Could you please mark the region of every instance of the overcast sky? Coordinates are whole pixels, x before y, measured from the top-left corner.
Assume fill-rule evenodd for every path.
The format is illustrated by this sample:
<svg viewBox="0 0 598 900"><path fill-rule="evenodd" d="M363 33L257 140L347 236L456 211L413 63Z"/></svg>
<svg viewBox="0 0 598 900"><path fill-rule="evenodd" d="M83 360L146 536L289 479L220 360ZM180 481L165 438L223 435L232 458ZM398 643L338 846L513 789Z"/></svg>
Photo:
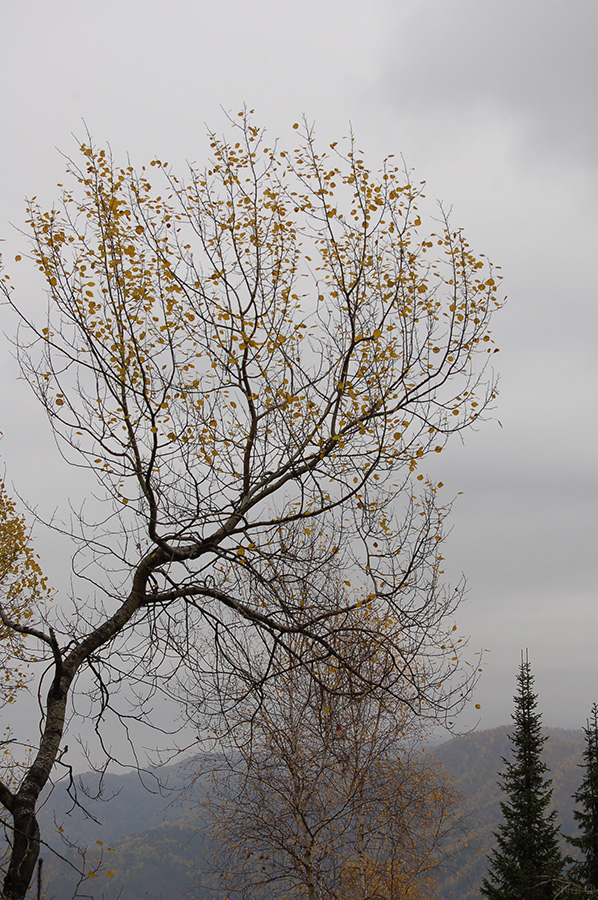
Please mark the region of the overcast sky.
<svg viewBox="0 0 598 900"><path fill-rule="evenodd" d="M446 549L451 575L469 577L469 598L458 621L475 648L487 647L486 670L475 699L482 704L481 728L509 722L520 648L528 646L546 724L579 728L598 696L596 518L597 370L598 306L596 292L598 169L598 53L598 4L592 0L303 0L0 0L2 34L1 87L0 245L8 263L24 243L11 226L24 224L24 196L34 194L51 204L65 168L61 152L74 153L86 125L98 143L109 142L116 156L129 152L134 163L158 156L175 164L206 158L205 129L226 127L222 107L235 113L245 102L273 136L289 137L292 124L304 113L325 142L345 135L351 124L372 168L388 153L402 154L418 179L427 181L426 196L452 208L452 223L463 226L473 248L501 266L508 303L496 323L501 390L495 418L439 459L448 497L460 493L452 516L453 530ZM4 349L0 403L1 455L9 476L25 497L44 508L62 500L77 478L59 469L44 419L15 377L16 367ZM20 273L23 290L38 300L41 283ZM12 325L1 310L4 331Z"/></svg>

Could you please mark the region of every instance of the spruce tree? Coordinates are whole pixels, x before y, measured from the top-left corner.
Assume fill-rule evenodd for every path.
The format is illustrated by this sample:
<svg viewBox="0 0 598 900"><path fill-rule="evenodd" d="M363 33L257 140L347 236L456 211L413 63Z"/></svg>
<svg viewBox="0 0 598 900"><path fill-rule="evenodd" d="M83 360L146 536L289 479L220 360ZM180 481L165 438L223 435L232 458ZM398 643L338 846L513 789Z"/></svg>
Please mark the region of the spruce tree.
<svg viewBox="0 0 598 900"><path fill-rule="evenodd" d="M533 691L533 678L527 652L521 662L513 718L515 727L510 739L512 743L512 761L503 760L506 766L500 784L507 798L500 803L504 820L495 835L496 845L489 857L489 872L482 885L481 894L491 900L553 900L562 888L561 874L564 866L564 860L559 847L559 828L555 821L556 811L549 811L552 795L552 781L545 776L547 768L541 757L546 738L542 736L540 715L537 711L537 696Z"/></svg>
<svg viewBox="0 0 598 900"><path fill-rule="evenodd" d="M588 888L598 891L598 703L592 706L591 717L584 729L586 744L583 756L585 773L580 788L574 795L575 802L581 806L581 810L574 810L574 818L578 824L580 833L574 838L569 839L571 844L581 850L583 858L573 866L571 874L574 879Z"/></svg>

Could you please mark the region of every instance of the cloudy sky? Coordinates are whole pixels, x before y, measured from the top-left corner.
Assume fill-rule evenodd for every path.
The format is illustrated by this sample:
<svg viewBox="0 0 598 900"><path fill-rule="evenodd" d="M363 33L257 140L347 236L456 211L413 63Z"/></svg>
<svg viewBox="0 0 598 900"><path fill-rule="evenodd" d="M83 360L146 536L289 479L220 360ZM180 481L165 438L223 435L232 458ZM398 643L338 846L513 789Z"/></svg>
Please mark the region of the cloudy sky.
<svg viewBox="0 0 598 900"><path fill-rule="evenodd" d="M155 155L177 164L206 157L205 129L226 127L222 109L235 112L246 103L274 136L289 137L291 125L304 113L324 142L346 134L350 124L373 168L388 153L402 154L418 179L427 181L426 196L452 208L452 223L463 226L473 247L501 266L508 303L495 324L502 386L495 419L441 456L444 489L457 497L446 554L452 576L467 573L470 596L458 623L471 637L471 649L487 648L486 669L476 700L482 704L481 727L508 723L520 648L529 647L546 724L579 728L598 696L596 518L597 369L598 307L596 292L598 169L598 54L598 6L594 0L219 0L0 0L3 39L1 75L0 245L8 262L24 244L14 228L23 225L25 195L51 203L65 168L60 152L74 153L86 125L96 140L139 163ZM77 478L61 470L43 419L17 377L6 345L1 359L0 452L10 480L44 511L61 502ZM21 288L34 303L42 287L34 278L20 273ZM0 309L2 330L11 331L12 323Z"/></svg>

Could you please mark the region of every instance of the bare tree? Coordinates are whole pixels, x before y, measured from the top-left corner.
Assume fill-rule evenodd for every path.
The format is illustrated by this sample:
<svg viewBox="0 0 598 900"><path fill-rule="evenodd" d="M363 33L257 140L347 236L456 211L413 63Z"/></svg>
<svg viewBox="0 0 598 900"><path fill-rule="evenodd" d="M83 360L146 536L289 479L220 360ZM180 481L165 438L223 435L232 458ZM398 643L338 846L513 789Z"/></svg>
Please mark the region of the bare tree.
<svg viewBox="0 0 598 900"><path fill-rule="evenodd" d="M238 725L239 739L230 756L228 773L217 776L209 806L213 822L216 870L226 897L322 900L414 900L430 895L443 850L443 839L453 827L456 794L446 775L421 752L422 722L391 694L359 692L349 671L325 663L316 678L291 664L282 668L259 709L251 709L246 722ZM356 640L352 652L362 674L373 679L376 662ZM405 695L413 692L411 685L405 685ZM245 740L248 727L253 740Z"/></svg>
<svg viewBox="0 0 598 900"><path fill-rule="evenodd" d="M23 624L4 607L0 615L5 631L19 634L48 660L41 728L33 757L17 785L2 784L0 798L14 825L13 853L4 884L4 900L23 899L40 849L35 807L61 753L66 720L82 670L94 676L96 725L112 710L114 688L125 681L138 693L142 718L148 693L180 682L186 666L217 677L221 697L236 703L234 674L242 670L254 688L269 682L280 654L313 672L326 660L348 668L363 688L373 689L342 649L357 606L369 610L358 626L371 655L383 661L377 678L414 708L441 717L463 702L468 675L456 679L458 642L443 638L460 593L443 591L440 543L446 510L437 504L437 485L418 473L426 453L441 451L448 436L473 424L496 394L491 377L484 374L492 347L488 321L498 303L492 270L447 223L424 235L417 206L419 191L389 159L374 177L352 143L320 152L309 129L297 129L297 149L270 146L249 115L241 114L227 140L211 135L212 160L204 172L191 167L183 181L159 160L137 171L87 142L68 168L74 183L50 211L30 202L31 255L49 290L47 319L30 318L4 276L4 297L20 317L19 359L69 465L88 466L97 478L99 493L74 528L75 616L61 602L49 620L39 612ZM340 607L331 568L352 586ZM264 652L247 652L247 629Z"/></svg>

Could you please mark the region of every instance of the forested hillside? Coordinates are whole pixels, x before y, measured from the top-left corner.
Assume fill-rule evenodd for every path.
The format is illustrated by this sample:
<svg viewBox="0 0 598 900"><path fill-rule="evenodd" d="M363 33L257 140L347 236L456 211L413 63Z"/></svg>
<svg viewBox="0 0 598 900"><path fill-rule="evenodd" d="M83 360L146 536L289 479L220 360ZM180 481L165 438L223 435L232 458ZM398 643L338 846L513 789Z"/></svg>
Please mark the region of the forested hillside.
<svg viewBox="0 0 598 900"><path fill-rule="evenodd" d="M212 776L207 774L196 782L192 794L182 789L193 768L188 762L185 768L173 766L161 771L159 783L152 774L105 777L102 800L93 799L98 787L97 775L85 778L88 796L79 789L78 798L87 813L74 806L63 785L55 790L44 810L46 833L55 832L54 848L74 865L81 866L81 857L63 841L65 837L87 845L86 871L93 869L93 861L103 854L104 866L93 879L84 880L77 896L116 900L120 897L130 900L205 900L219 896L208 889L213 878L214 854L207 835L205 805ZM492 834L500 821L498 773L502 767L502 757L509 754L508 726L455 738L429 751L439 759L463 797L459 821L447 850L454 854L439 880L437 900L473 900L486 868L486 856L492 844ZM572 795L580 783L583 733L549 728L545 756L555 786L554 799L565 834L574 833ZM78 880L75 869L46 850L43 855L47 900L70 900ZM52 823L65 830L62 837Z"/></svg>
<svg viewBox="0 0 598 900"><path fill-rule="evenodd" d="M198 778L192 788L192 800L187 795L192 774L187 765L160 768L159 774L146 772L104 776L101 780L95 773L76 778L74 786L61 785L55 789L43 811L43 825L47 834L54 833L53 848L60 853L60 857L45 848L43 866L48 900L69 900L73 897L90 897L106 900L176 900L180 898L208 896L201 889L208 851L204 805L211 774ZM80 871L91 872L96 869L96 875L81 882ZM84 858L77 847L85 847Z"/></svg>

